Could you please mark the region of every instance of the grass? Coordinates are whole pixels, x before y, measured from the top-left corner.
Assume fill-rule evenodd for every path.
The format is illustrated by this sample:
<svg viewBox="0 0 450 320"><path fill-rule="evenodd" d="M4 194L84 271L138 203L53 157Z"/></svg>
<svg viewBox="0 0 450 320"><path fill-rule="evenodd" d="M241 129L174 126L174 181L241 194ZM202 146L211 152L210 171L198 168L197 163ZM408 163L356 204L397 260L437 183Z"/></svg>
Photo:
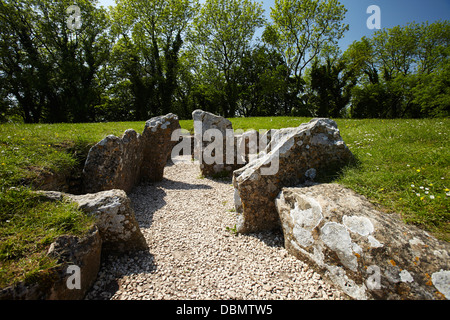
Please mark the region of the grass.
<svg viewBox="0 0 450 320"><path fill-rule="evenodd" d="M141 134L145 122L121 122L116 123L35 125L13 124L0 124L0 266L0 288L19 279L30 279L55 265L45 255L51 242L60 234L79 233L91 224L76 209L65 203L44 201L29 191L31 187L38 188L42 175L47 172L68 174L81 167L91 146L109 134L120 136L127 129L132 128ZM450 241L449 215L450 177L450 148L449 143L450 119L398 120L362 120L336 119L344 140L358 160L358 165L344 169L341 175L334 177L334 182L342 184L365 196L387 212L399 212L406 222L418 225L443 240ZM273 129L298 126L311 118L278 117L230 118L234 129ZM183 128L193 132L193 120L182 120L179 125Z"/></svg>
<svg viewBox="0 0 450 320"><path fill-rule="evenodd" d="M39 281L44 271L52 270L57 264L57 260L49 258L46 254L51 243L61 234L82 235L90 229L94 222L93 217L88 216L77 209L76 205L69 203L58 203L47 199L32 192L26 188L20 187L12 188L0 193L0 264L1 268L0 275L0 287L5 287L15 282L22 281L30 282Z"/></svg>
<svg viewBox="0 0 450 320"><path fill-rule="evenodd" d="M387 212L399 212L405 222L414 224L433 233L440 239L450 241L450 212L449 208L450 148L449 142L450 124L449 119L423 120L364 120L356 121L345 120L337 121L342 133L344 140L360 162L358 166L346 169L336 182L340 183L367 197L373 202L383 206Z"/></svg>

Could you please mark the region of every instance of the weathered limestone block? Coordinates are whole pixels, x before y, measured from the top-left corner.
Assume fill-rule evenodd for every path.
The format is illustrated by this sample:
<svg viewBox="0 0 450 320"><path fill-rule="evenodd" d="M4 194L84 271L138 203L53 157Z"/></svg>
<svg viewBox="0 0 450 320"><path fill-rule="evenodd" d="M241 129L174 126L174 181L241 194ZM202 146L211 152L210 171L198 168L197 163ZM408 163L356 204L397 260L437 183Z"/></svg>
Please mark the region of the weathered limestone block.
<svg viewBox="0 0 450 320"><path fill-rule="evenodd" d="M234 170L243 166L245 161L238 159L236 148L238 140L234 135L231 122L227 119L202 110L195 110L192 114L194 122L194 137L195 141L194 152L194 158L200 162L200 170L204 176L213 176L220 173L226 173L231 174Z"/></svg>
<svg viewBox="0 0 450 320"><path fill-rule="evenodd" d="M180 128L178 117L172 113L164 116L155 117L147 121L142 136L131 129L127 130L121 138L111 135L102 140L90 149L83 171L83 193L92 193L114 189L120 189L130 192L134 186L143 180L152 181L158 181L162 180L164 168L170 156L173 147L178 141L171 141L173 131Z"/></svg>
<svg viewBox="0 0 450 320"><path fill-rule="evenodd" d="M179 141L172 141L172 134L176 129L181 129L178 118L179 117L171 113L164 116L160 116L152 118L146 122L142 136L143 142L143 159L141 167L141 179L149 181L161 181L163 177L164 168L171 154L172 149Z"/></svg>
<svg viewBox="0 0 450 320"><path fill-rule="evenodd" d="M61 280L55 283L48 298L51 300L76 300L83 299L86 293L97 279L97 275L100 267L102 243L98 228L94 227L91 233L82 239L72 236L61 236L49 247L48 256L53 256L58 258L58 263L62 264L59 274ZM72 287L67 286L68 280L73 285L77 283L68 279L74 272L78 272L79 276L80 288ZM70 270L71 267L80 268L77 270Z"/></svg>
<svg viewBox="0 0 450 320"><path fill-rule="evenodd" d="M280 224L274 201L282 187L297 185L310 177L304 174L311 169L315 169L314 173L318 175L333 174L351 161L353 156L342 139L334 121L329 119L313 119L309 123L303 124L295 128L286 128L270 132L271 140L266 149L260 153L259 157L233 173L233 182L235 189L235 204L236 210L239 214L237 224L237 232L246 233L275 228Z"/></svg>
<svg viewBox="0 0 450 320"><path fill-rule="evenodd" d="M96 217L96 225L99 229L102 240L102 251L111 254L119 254L132 251L148 250L148 246L136 220L134 211L131 205L131 201L123 190L115 189L92 194L76 195L65 194L66 197L77 203L80 209Z"/></svg>
<svg viewBox="0 0 450 320"><path fill-rule="evenodd" d="M356 299L450 299L450 244L440 241L414 226L404 224L396 214L388 214L380 212L363 197L350 190L335 184L321 184L302 188L283 188L275 202L280 218L285 240L285 248L296 257L307 262L326 275L349 296Z"/></svg>
<svg viewBox="0 0 450 320"><path fill-rule="evenodd" d="M256 158L258 153L260 144L259 143L259 132L255 130L250 130L245 132L237 138L237 151L239 156L243 163L247 164L252 160ZM267 140L267 134L266 137Z"/></svg>
<svg viewBox="0 0 450 320"><path fill-rule="evenodd" d="M57 259L59 265L49 273L45 279L33 284L27 284L24 282L5 288L0 291L0 300L78 300L83 299L86 293L95 281L100 267L101 255L101 239L97 228L93 227L84 237L66 236L59 237L49 248L48 255ZM70 279L74 274L78 271L79 281ZM68 286L68 282L77 286ZM73 270L74 266L80 269Z"/></svg>
<svg viewBox="0 0 450 320"><path fill-rule="evenodd" d="M84 193L93 193L106 190L115 189L121 189L129 192L140 179L140 171L143 158L141 136L133 130L129 128L121 138L111 135L100 141L90 149L83 171L83 189Z"/></svg>

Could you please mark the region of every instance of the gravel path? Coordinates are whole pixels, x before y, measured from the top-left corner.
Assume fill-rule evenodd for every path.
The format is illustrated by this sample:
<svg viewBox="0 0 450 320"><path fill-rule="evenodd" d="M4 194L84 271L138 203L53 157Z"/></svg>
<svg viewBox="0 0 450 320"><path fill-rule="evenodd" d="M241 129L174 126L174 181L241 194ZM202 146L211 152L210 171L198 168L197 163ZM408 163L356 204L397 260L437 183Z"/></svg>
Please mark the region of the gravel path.
<svg viewBox="0 0 450 320"><path fill-rule="evenodd" d="M344 295L328 283L304 263L287 254L283 246L283 235L279 232L268 232L246 235L235 235L228 229L234 226L236 215L233 202L233 188L230 181L216 181L200 177L200 172L197 166L190 162L165 167L165 178L162 182L142 185L136 188L130 195L141 230L148 242L150 250L119 257L110 257L103 261L98 279L91 290L87 295L86 299L181 299L189 300L210 299L258 299L262 300L277 299L343 299Z"/></svg>

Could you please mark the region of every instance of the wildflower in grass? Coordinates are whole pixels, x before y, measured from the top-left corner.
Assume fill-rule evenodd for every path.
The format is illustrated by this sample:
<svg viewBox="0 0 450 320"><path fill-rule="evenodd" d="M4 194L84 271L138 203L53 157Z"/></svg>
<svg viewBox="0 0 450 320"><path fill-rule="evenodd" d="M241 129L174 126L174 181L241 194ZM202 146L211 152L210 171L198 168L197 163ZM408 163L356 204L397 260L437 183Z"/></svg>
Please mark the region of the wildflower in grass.
<svg viewBox="0 0 450 320"><path fill-rule="evenodd" d="M420 200L424 200L425 197L423 195L420 199Z"/></svg>
<svg viewBox="0 0 450 320"><path fill-rule="evenodd" d="M433 195L428 196L431 198L429 199L433 199L431 200L435 199L435 196Z"/></svg>
<svg viewBox="0 0 450 320"><path fill-rule="evenodd" d="M2 166L5 166L7 164L3 163L2 162Z"/></svg>
<svg viewBox="0 0 450 320"><path fill-rule="evenodd" d="M419 169L416 170L419 174L421 170Z"/></svg>
<svg viewBox="0 0 450 320"><path fill-rule="evenodd" d="M418 187L422 190L425 188L422 186Z"/></svg>
<svg viewBox="0 0 450 320"><path fill-rule="evenodd" d="M416 193L416 196L419 197L420 197L420 193Z"/></svg>
<svg viewBox="0 0 450 320"><path fill-rule="evenodd" d="M447 188L443 190L446 192L449 192L450 190Z"/></svg>
<svg viewBox="0 0 450 320"><path fill-rule="evenodd" d="M432 184L431 182L429 185L430 187L434 185Z"/></svg>
<svg viewBox="0 0 450 320"><path fill-rule="evenodd" d="M425 191L425 194L429 194L429 191Z"/></svg>
<svg viewBox="0 0 450 320"><path fill-rule="evenodd" d="M413 184L411 184L411 188L414 188L416 186Z"/></svg>

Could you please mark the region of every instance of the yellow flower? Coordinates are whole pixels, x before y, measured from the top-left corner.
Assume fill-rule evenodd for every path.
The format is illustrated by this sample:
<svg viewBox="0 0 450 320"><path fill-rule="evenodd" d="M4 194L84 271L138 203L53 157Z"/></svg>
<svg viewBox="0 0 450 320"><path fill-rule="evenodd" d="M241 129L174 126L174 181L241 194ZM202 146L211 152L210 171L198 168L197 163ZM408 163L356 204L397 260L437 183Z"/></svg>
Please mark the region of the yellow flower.
<svg viewBox="0 0 450 320"><path fill-rule="evenodd" d="M449 192L450 190L450 189L447 188L443 190L446 192Z"/></svg>
<svg viewBox="0 0 450 320"><path fill-rule="evenodd" d="M421 170L419 169L416 170L419 174Z"/></svg>
<svg viewBox="0 0 450 320"><path fill-rule="evenodd" d="M2 162L2 166L5 166L7 164L3 163Z"/></svg>

